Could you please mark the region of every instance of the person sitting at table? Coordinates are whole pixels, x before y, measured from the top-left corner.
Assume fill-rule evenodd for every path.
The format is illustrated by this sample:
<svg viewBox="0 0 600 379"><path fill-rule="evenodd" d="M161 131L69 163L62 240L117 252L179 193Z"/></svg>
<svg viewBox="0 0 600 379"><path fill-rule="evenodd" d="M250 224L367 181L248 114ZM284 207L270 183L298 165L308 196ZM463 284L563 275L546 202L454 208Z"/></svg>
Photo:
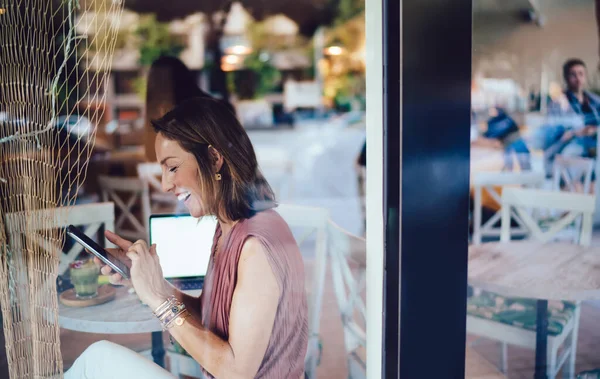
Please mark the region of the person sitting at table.
<svg viewBox="0 0 600 379"><path fill-rule="evenodd" d="M148 72L146 93L145 110L144 138L145 154L147 161L151 162L156 161L156 155L154 147L154 143L156 136L151 121L161 117L175 106L181 103L185 100L196 97L211 97L211 95L203 91L198 85L196 76L180 59L170 56L161 56L153 62ZM230 103L226 103L230 110L235 113L234 107Z"/></svg>
<svg viewBox="0 0 600 379"><path fill-rule="evenodd" d="M216 215L218 222L203 290L199 299L178 291L164 279L157 252L161 246L149 246L142 240L132 243L110 232L106 233L107 238L120 248L110 252L118 256L126 256L131 267L131 281L125 281L106 266L101 267L102 274L110 275L110 283L132 285L141 301L147 304L171 335L200 365L205 376L223 378L303 378L308 341L308 312L302 256L288 225L274 209L276 205L273 192L258 168L256 156L248 135L228 107L219 101L203 96L185 101L159 119L152 122L157 134L155 145L157 157L163 169L162 183L164 191L174 194L184 203L191 215L198 218L208 215ZM122 346L103 341L90 346L65 374L65 379L86 378L173 378L171 374L154 363Z"/></svg>
<svg viewBox="0 0 600 379"><path fill-rule="evenodd" d="M518 126L514 120L500 107L492 107L489 112L490 117L487 122L487 130L472 143L473 145L503 149L505 156L505 161L504 170L513 171L513 154L516 155L521 170L526 171L531 170L531 158L530 151L522 137Z"/></svg>
<svg viewBox="0 0 600 379"><path fill-rule="evenodd" d="M549 114L557 116L580 116L583 120L581 127L568 127L557 141L547 150L555 154L559 153L566 156L587 157L596 157L597 128L600 123L600 97L586 90L587 84L587 71L585 63L578 58L567 60L563 66L563 77L566 83L566 89L563 94L549 105Z"/></svg>

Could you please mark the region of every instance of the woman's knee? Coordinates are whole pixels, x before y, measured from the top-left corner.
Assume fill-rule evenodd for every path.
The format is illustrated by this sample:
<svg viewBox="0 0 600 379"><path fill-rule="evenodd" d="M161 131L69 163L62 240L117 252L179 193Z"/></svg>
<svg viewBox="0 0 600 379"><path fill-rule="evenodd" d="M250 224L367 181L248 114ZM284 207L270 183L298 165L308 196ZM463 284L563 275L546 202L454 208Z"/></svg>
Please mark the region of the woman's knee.
<svg viewBox="0 0 600 379"><path fill-rule="evenodd" d="M110 341L102 340L93 343L84 351L83 355L100 356L105 356L109 354L120 346Z"/></svg>

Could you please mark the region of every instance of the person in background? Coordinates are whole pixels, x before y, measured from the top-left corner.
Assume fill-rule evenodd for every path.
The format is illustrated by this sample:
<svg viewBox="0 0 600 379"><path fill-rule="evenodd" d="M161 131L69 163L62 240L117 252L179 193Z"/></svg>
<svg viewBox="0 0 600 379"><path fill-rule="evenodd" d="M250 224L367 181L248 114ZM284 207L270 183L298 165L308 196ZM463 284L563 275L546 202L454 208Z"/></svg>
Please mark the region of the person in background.
<svg viewBox="0 0 600 379"><path fill-rule="evenodd" d="M531 157L530 152L520 133L518 125L502 108L491 108L489 113L490 117L487 122L487 130L473 142L474 145L504 149L505 155L505 163L504 170L513 171L513 154L516 155L521 170L526 171L531 170Z"/></svg>
<svg viewBox="0 0 600 379"><path fill-rule="evenodd" d="M156 134L151 124L151 120L160 118L177 105L188 99L198 97L207 97L212 98L212 96L199 88L196 75L178 58L170 56L162 56L153 62L148 73L146 94L144 132L144 143L146 160L150 162L156 161L156 156L154 144ZM235 110L230 103L226 103L229 109L235 114Z"/></svg>
<svg viewBox="0 0 600 379"><path fill-rule="evenodd" d="M600 123L600 97L586 90L587 84L587 71L585 63L581 60L576 58L567 60L563 66L563 76L566 83L566 89L562 97L550 105L549 110L550 115L579 116L583 119L582 127L567 128L555 145L560 147L557 152L565 156L588 157L594 157L596 154L597 128Z"/></svg>

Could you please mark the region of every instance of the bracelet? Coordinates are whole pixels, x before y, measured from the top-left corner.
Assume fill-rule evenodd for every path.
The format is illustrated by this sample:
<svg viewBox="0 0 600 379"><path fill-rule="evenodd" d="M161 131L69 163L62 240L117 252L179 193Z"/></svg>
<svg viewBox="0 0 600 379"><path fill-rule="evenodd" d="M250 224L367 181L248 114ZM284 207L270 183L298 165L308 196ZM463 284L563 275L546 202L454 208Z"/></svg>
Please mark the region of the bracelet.
<svg viewBox="0 0 600 379"><path fill-rule="evenodd" d="M175 305L167 312L159 318L160 322L164 325L166 325L173 319L182 313L186 309L184 304L180 303L176 305Z"/></svg>
<svg viewBox="0 0 600 379"><path fill-rule="evenodd" d="M177 326L181 326L185 320L190 314L184 308L183 310L172 318L164 325L165 329L165 330L170 329L175 323Z"/></svg>
<svg viewBox="0 0 600 379"><path fill-rule="evenodd" d="M179 321L178 325L181 325L185 319L177 320L182 314L186 312L186 308L184 304L178 300L175 296L171 296L157 307L153 313L158 319L161 322L163 330L166 330L172 326L173 321Z"/></svg>
<svg viewBox="0 0 600 379"><path fill-rule="evenodd" d="M190 312L184 310L180 315L174 318L166 326L165 330L170 329L175 325L179 326L183 325L183 324L187 318L191 316Z"/></svg>
<svg viewBox="0 0 600 379"><path fill-rule="evenodd" d="M174 301L176 300L174 296L170 296L160 305L153 311L153 313L157 318L160 315L170 307L169 305Z"/></svg>
<svg viewBox="0 0 600 379"><path fill-rule="evenodd" d="M178 301L175 297L176 296L170 296L167 300L160 305L153 313L157 318L162 319L164 316L170 312L177 312L172 308L177 307L182 303Z"/></svg>

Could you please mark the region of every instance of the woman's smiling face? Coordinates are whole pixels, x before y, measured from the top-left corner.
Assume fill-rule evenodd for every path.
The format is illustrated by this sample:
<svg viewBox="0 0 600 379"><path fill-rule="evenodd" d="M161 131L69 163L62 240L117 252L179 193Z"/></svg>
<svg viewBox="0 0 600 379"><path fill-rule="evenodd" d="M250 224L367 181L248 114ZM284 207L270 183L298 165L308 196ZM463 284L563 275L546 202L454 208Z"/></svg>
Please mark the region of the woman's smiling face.
<svg viewBox="0 0 600 379"><path fill-rule="evenodd" d="M184 150L178 142L166 138L160 133L158 133L155 142L155 148L158 162L160 162L162 170L162 187L163 191L172 193L176 195L180 201L183 201L191 216L198 218L207 215L202 201L199 168L198 164L194 155Z"/></svg>

